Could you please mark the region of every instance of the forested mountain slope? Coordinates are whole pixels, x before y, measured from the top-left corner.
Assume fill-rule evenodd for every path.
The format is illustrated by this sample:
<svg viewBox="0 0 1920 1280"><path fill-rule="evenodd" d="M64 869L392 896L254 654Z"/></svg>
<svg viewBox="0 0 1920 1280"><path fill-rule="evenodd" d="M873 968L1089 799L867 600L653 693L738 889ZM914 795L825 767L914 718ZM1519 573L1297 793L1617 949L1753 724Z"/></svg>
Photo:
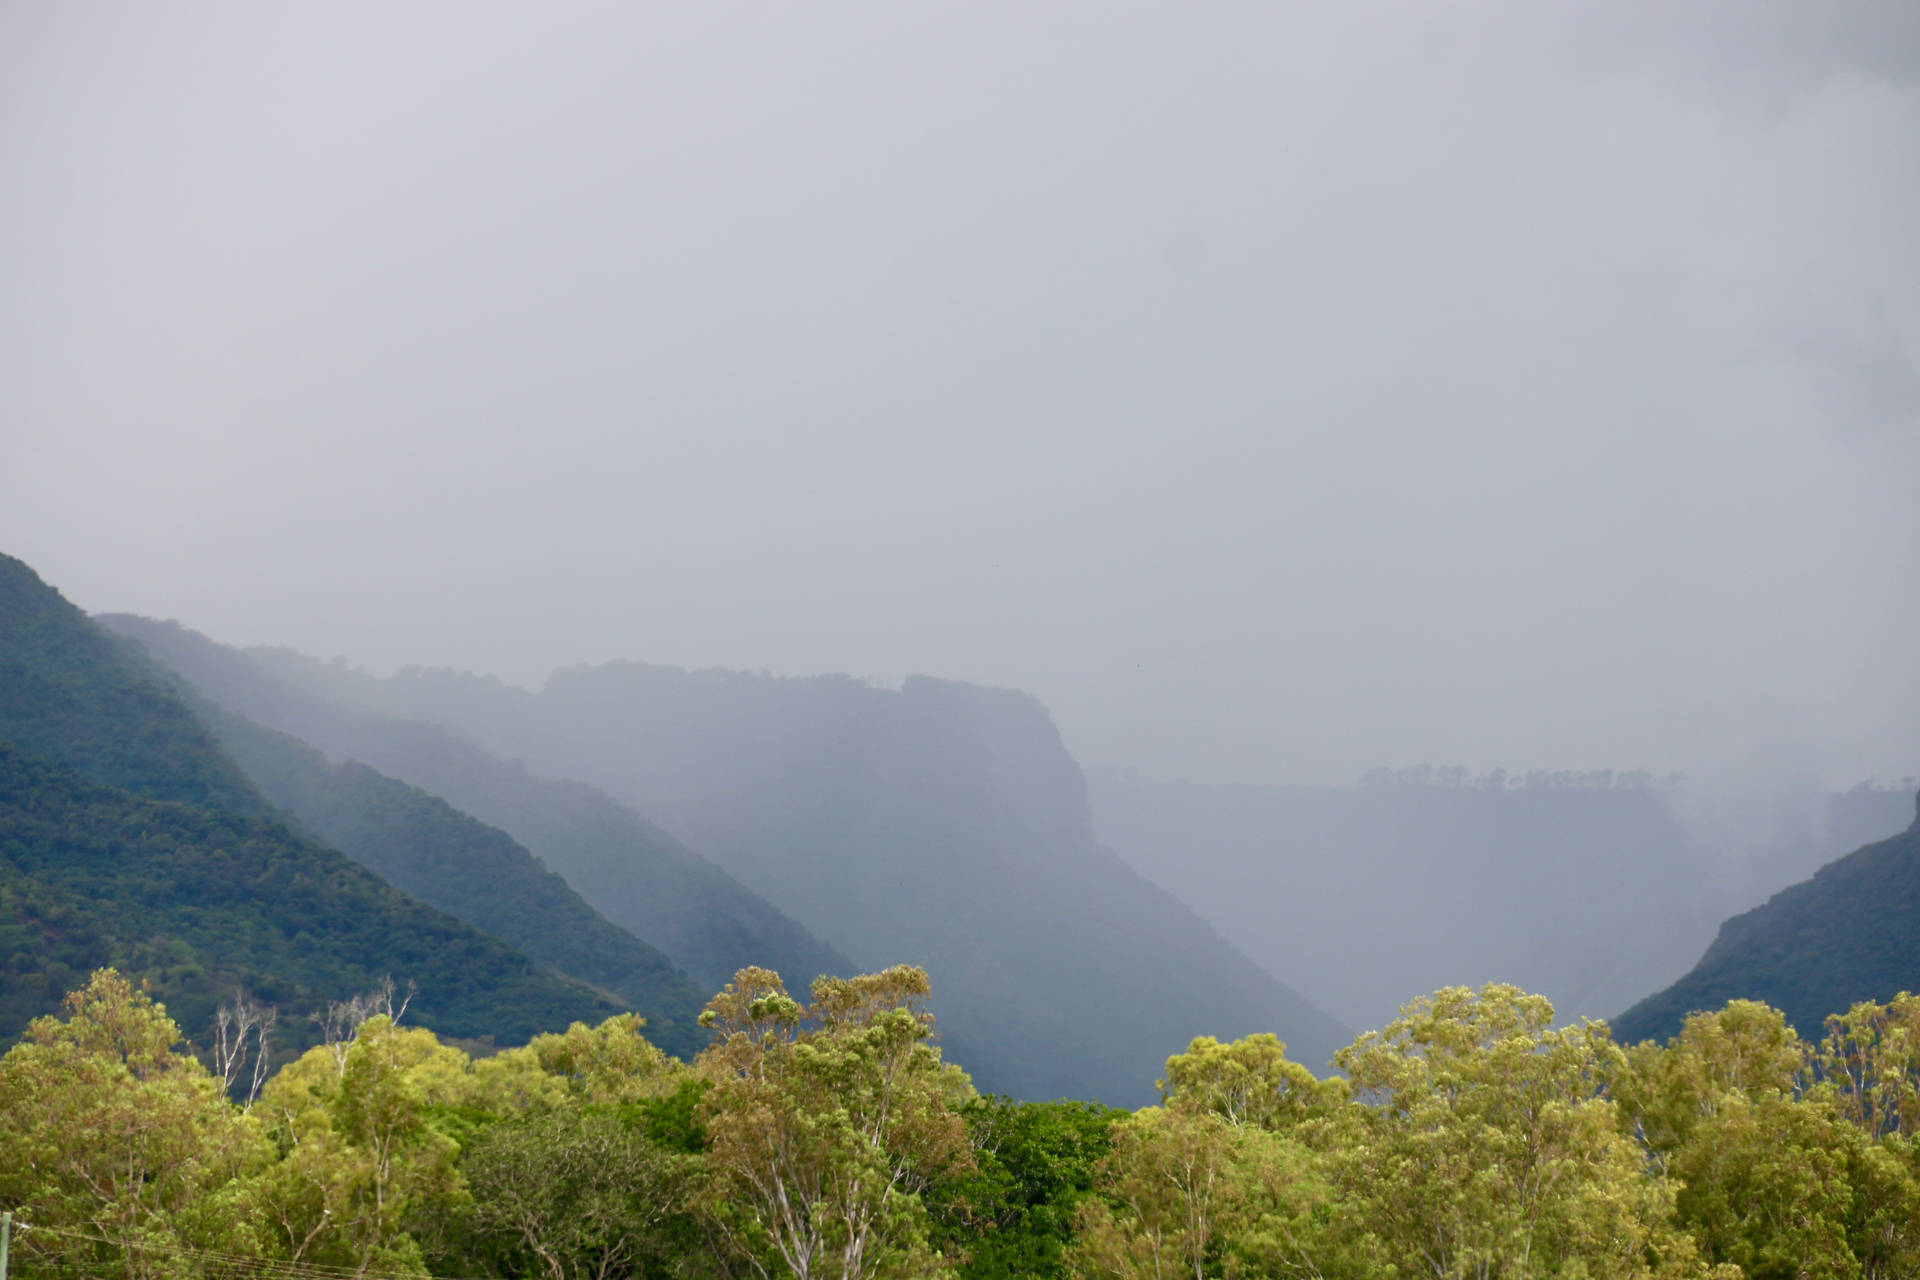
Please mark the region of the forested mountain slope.
<svg viewBox="0 0 1920 1280"><path fill-rule="evenodd" d="M263 800L183 703L152 679L140 658L91 622L23 562L0 553L0 740L20 750L71 766L92 779L148 797L259 815L268 812Z"/></svg>
<svg viewBox="0 0 1920 1280"><path fill-rule="evenodd" d="M1733 850L1710 847L1683 819L1682 794L1645 776L1602 773L1467 777L1464 770L1378 772L1355 788L1226 786L1154 781L1121 771L1093 769L1088 776L1096 826L1102 838L1151 878L1178 891L1272 972L1314 974L1316 996L1354 1026L1382 1026L1410 996L1446 985L1507 981L1552 997L1562 1017L1605 1017L1684 972L1701 954L1719 921L1847 848L1900 829L1907 822L1908 793L1864 787L1811 806L1746 822Z"/></svg>
<svg viewBox="0 0 1920 1280"><path fill-rule="evenodd" d="M389 975L419 984L409 1020L450 1036L513 1043L576 1020L597 1021L621 1009L605 996L541 971L521 954L451 917L419 904L337 852L295 837L276 821L146 799L89 781L74 771L0 744L0 970L5 976L0 1038L12 1039L31 1017L56 1009L65 990L94 967L113 965L136 980L148 979L190 1035L203 1035L218 1004L239 989L297 1015L365 990Z"/></svg>
<svg viewBox="0 0 1920 1280"><path fill-rule="evenodd" d="M709 1039L695 1022L707 997L658 950L604 919L561 878L505 833L457 810L442 800L354 761L332 765L320 751L286 734L256 724L203 701L202 715L250 778L303 831L359 861L405 893L514 946L540 964L597 987L648 1019L648 1038L672 1054L691 1055Z"/></svg>
<svg viewBox="0 0 1920 1280"><path fill-rule="evenodd" d="M374 711L269 673L261 663L272 655L243 653L179 626L126 615L102 616L101 624L144 645L147 652L215 704L308 743L338 761L356 760L439 798L456 809L505 832L561 877L605 918L664 952L706 992L718 990L741 966L756 965L777 969L801 986L822 973L854 973L853 962L733 877L609 796L583 783L535 777L523 764L496 757L439 724Z"/></svg>
<svg viewBox="0 0 1920 1280"><path fill-rule="evenodd" d="M1082 777L1044 710L1028 696L915 676L896 692L841 677L793 679L622 664L557 672L540 695L449 672L410 672L386 681L279 652L257 656L311 688L391 712L435 718L538 770L591 782L647 812L871 968L903 960L924 965L933 976L943 1031L984 1088L1026 1097L1089 1096L1116 1103L1145 1100L1164 1059L1195 1035L1277 1031L1298 1060L1320 1067L1348 1032L1224 941L1177 898L1147 882L1093 837Z"/></svg>
<svg viewBox="0 0 1920 1280"><path fill-rule="evenodd" d="M1825 1018L1863 1000L1886 1001L1898 993L1920 991L1920 817L1904 833L1864 847L1820 869L1810 879L1783 890L1761 906L1725 921L1705 955L1677 983L1639 1002L1612 1022L1622 1041L1663 1040L1677 1033L1687 1014L1738 999L1761 1000L1782 1010L1804 1037L1819 1039Z"/></svg>
<svg viewBox="0 0 1920 1280"><path fill-rule="evenodd" d="M5 976L0 1035L15 1035L28 1017L55 1009L62 994L92 966L111 963L155 983L195 1037L204 1033L215 1005L239 986L296 1014L354 995L386 975L420 984L415 1019L456 1036L510 1040L613 1012L615 1002L577 983L547 974L506 945L412 900L341 853L297 837L270 815L271 807L192 712L124 643L102 631L18 560L0 557L0 705L0 970Z"/></svg>

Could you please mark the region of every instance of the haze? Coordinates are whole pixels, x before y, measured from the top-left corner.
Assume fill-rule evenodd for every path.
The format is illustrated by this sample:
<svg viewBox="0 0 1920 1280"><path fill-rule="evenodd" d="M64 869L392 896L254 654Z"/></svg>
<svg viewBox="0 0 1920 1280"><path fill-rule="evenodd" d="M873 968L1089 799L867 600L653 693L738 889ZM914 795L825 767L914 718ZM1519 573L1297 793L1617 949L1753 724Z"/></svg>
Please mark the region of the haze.
<svg viewBox="0 0 1920 1280"><path fill-rule="evenodd" d="M0 542L85 606L177 618L227 642L283 644L368 665L449 664L536 685L557 665L617 658L896 679L915 671L1030 689L1051 707L1080 759L1211 781L1349 782L1375 764L1679 770L1835 783L1912 773L1920 756L1920 233L1920 6L1717 2L1667 4L1337 5L4 5L0 22Z"/></svg>

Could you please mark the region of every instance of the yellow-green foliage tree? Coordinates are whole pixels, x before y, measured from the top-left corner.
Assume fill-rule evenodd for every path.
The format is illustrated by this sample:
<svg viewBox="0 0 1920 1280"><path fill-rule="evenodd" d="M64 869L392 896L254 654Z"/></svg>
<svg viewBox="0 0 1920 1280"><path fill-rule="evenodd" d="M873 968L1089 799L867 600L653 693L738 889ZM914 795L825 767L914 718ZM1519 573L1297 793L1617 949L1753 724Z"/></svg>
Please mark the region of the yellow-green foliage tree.
<svg viewBox="0 0 1920 1280"><path fill-rule="evenodd" d="M1735 1000L1719 1010L1692 1014L1668 1045L1637 1045L1615 1091L1654 1163L1678 1184L1678 1218L1708 1260L1737 1266L1752 1280L1911 1276L1920 1273L1920 1164L1903 1127L1915 1109L1910 1027L1917 1011L1911 996L1886 1005L1863 1003L1828 1020L1828 1034L1817 1050L1800 1039L1779 1011L1757 1002Z"/></svg>
<svg viewBox="0 0 1920 1280"><path fill-rule="evenodd" d="M1313 1154L1297 1136L1302 1124L1345 1105L1345 1089L1340 1081L1317 1081L1305 1067L1286 1059L1284 1044L1263 1033L1229 1043L1202 1036L1168 1061L1161 1084L1162 1102L1114 1125L1112 1152L1099 1165L1099 1197L1082 1205L1072 1260L1078 1274L1103 1280L1147 1280L1179 1275L1199 1278L1225 1272L1280 1276L1323 1274L1344 1252L1331 1227L1332 1195Z"/></svg>
<svg viewBox="0 0 1920 1280"><path fill-rule="evenodd" d="M1818 1050L1817 1065L1822 1079L1833 1088L1836 1105L1853 1125L1870 1138L1913 1138L1920 1135L1920 997L1903 991L1885 1005L1865 1001L1827 1019L1827 1033Z"/></svg>
<svg viewBox="0 0 1920 1280"><path fill-rule="evenodd" d="M1779 1011L1757 1002L1733 1001L1719 1011L1691 1015L1669 1046L1639 1045L1630 1052L1630 1067L1616 1072L1614 1086L1629 1121L1657 1167L1675 1180L1678 1217L1709 1261L1738 1265L1747 1277L1837 1277L1858 1274L1845 1236L1851 1193L1847 1174L1853 1137L1830 1105L1800 1093L1806 1081L1807 1049Z"/></svg>
<svg viewBox="0 0 1920 1280"><path fill-rule="evenodd" d="M687 1068L644 1039L642 1018L628 1013L591 1027L576 1022L565 1033L537 1035L529 1044L474 1062L469 1071L462 1114L468 1119L458 1168L470 1197L455 1230L469 1248L447 1261L493 1274L542 1274L552 1280L594 1280L658 1274L673 1266L684 1274L693 1243L684 1219L700 1183L703 1160L682 1146L654 1141L648 1123L660 1109L672 1113L674 1096L694 1084Z"/></svg>
<svg viewBox="0 0 1920 1280"><path fill-rule="evenodd" d="M1304 1066L1286 1058L1286 1045L1274 1036L1262 1032L1225 1044L1208 1035L1193 1039L1186 1052L1169 1058L1159 1085L1163 1103L1187 1111L1212 1112L1233 1126L1284 1132L1346 1100L1344 1084L1337 1079L1320 1081Z"/></svg>
<svg viewBox="0 0 1920 1280"><path fill-rule="evenodd" d="M1243 1223L1252 1179L1244 1166L1249 1157L1245 1135L1216 1114L1149 1107L1113 1126L1113 1151L1101 1162L1099 1186L1104 1196L1082 1206L1074 1263L1081 1275L1119 1280L1151 1280L1171 1276L1203 1277L1210 1261Z"/></svg>
<svg viewBox="0 0 1920 1280"><path fill-rule="evenodd" d="M1834 1108L1865 1140L1854 1149L1848 1173L1855 1197L1849 1219L1849 1241L1864 1280L1881 1280L1920 1275L1920 997L1903 991L1885 1005L1865 1001L1827 1019L1826 1034L1814 1059L1822 1090L1829 1091Z"/></svg>
<svg viewBox="0 0 1920 1280"><path fill-rule="evenodd" d="M923 1276L946 1270L953 1261L931 1250L923 1191L932 1179L953 1175L971 1162L968 1134L960 1109L974 1094L965 1074L943 1062L933 1044L927 975L917 968L898 966L876 974L815 981L810 1005L800 1005L771 970L744 968L701 1016L718 1038L695 1062L696 1073L711 1086L698 1111L708 1137L709 1191L704 1204L717 1242L740 1269L760 1276L791 1275L800 1280Z"/></svg>
<svg viewBox="0 0 1920 1280"><path fill-rule="evenodd" d="M1336 1056L1359 1104L1343 1111L1320 1137L1330 1175L1385 1263L1404 1275L1516 1277L1565 1274L1626 1278L1699 1273L1691 1242L1672 1228L1672 1187L1646 1175L1642 1151L1628 1136L1604 1085L1626 1065L1603 1024L1590 1021L1555 1030L1550 1002L1506 985L1490 984L1477 990L1454 986L1414 1002L1383 1033L1368 1033Z"/></svg>
<svg viewBox="0 0 1920 1280"><path fill-rule="evenodd" d="M262 1274L442 1273L606 1280L721 1274L847 1280L962 1274L1119 1280L1424 1277L1434 1280L1911 1280L1920 1270L1920 1001L1908 994L1834 1015L1818 1047L1801 1041L1777 1010L1745 1000L1689 1018L1672 1042L1619 1049L1599 1023L1554 1028L1548 1002L1501 985L1440 990L1337 1055L1345 1078L1315 1079L1273 1036L1196 1040L1167 1061L1159 1104L1128 1116L1064 1104L982 1103L932 1045L926 974L907 967L815 983L804 1006L767 970L743 969L706 1012L716 1041L690 1068L660 1053L631 1014L541 1037L478 1062L358 998L333 1008L325 1043L281 1069L249 1112L185 1051L166 1012L112 971L101 971L0 1059L0 1202L31 1228L16 1238L16 1274L195 1280L251 1269Z"/></svg>
<svg viewBox="0 0 1920 1280"><path fill-rule="evenodd" d="M669 1263L675 1245L671 1225L685 1205L697 1168L696 1158L663 1150L613 1110L602 1106L570 1106L518 1116L477 1131L462 1153L461 1170L472 1200L464 1222L477 1239L495 1245L489 1256L509 1266L506 1274L542 1274L552 1280L594 1280L646 1274Z"/></svg>
<svg viewBox="0 0 1920 1280"><path fill-rule="evenodd" d="M565 1032L536 1035L526 1046L511 1048L472 1063L465 1098L467 1104L500 1115L592 1104L620 1105L654 1099L671 1092L688 1078L685 1066L649 1042L643 1034L645 1019L632 1013L612 1017L593 1027L575 1022Z"/></svg>
<svg viewBox="0 0 1920 1280"><path fill-rule="evenodd" d="M97 972L65 1001L66 1018L38 1018L0 1062L0 1202L33 1227L15 1239L16 1273L59 1272L137 1280L178 1274L198 1251L254 1253L247 1178L266 1165L272 1153L254 1121L232 1106L200 1062L173 1049L181 1035L162 1007L110 969Z"/></svg>
<svg viewBox="0 0 1920 1280"><path fill-rule="evenodd" d="M1828 1034L1817 1050L1800 1039L1777 1009L1746 1000L1690 1016L1668 1045L1638 1044L1614 1090L1653 1163L1678 1185L1677 1217L1708 1260L1737 1266L1752 1280L1920 1275L1920 1168L1912 1140L1902 1132L1903 1114L1911 1114L1912 1067L1906 1030L1915 1010L1909 996L1884 1006L1866 1002L1828 1020Z"/></svg>
<svg viewBox="0 0 1920 1280"><path fill-rule="evenodd" d="M420 1247L410 1229L430 1217L455 1212L465 1195L455 1171L458 1143L430 1123L430 1109L458 1100L466 1090L467 1055L438 1041L429 1030L398 1027L388 1015L379 1013L360 1025L350 1041L314 1047L268 1082L256 1111L267 1125L281 1157L264 1176L259 1198L278 1257L309 1265L392 1271L425 1270Z"/></svg>

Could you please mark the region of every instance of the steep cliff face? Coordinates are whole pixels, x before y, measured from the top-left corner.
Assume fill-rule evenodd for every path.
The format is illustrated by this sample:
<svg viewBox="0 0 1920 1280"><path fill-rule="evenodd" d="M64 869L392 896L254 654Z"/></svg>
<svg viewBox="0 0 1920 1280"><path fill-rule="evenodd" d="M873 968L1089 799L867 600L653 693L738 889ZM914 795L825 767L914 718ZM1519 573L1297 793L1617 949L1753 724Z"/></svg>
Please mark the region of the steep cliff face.
<svg viewBox="0 0 1920 1280"><path fill-rule="evenodd" d="M1274 1031L1316 1069L1347 1036L1345 1029L1255 965L1170 894L1153 886L1094 838L1083 777L1043 707L1026 695L916 676L895 691L840 677L794 679L623 663L559 672L538 695L448 673L416 672L378 681L281 656L280 672L388 712L437 719L543 774L584 780L646 812L868 968L906 960L929 968L948 1048L986 1088L1028 1097L1089 1096L1127 1104L1149 1099L1164 1059L1195 1035Z"/></svg>
<svg viewBox="0 0 1920 1280"><path fill-rule="evenodd" d="M1734 997L1761 1000L1780 1008L1803 1036L1818 1038L1825 1018L1863 1000L1884 1001L1901 991L1920 991L1920 817L1904 833L1864 847L1825 866L1807 880L1783 890L1761 906L1727 920L1699 963L1674 985L1638 1003L1614 1021L1615 1033L1623 1040L1663 1039L1676 1033L1688 1012L1718 1007Z"/></svg>

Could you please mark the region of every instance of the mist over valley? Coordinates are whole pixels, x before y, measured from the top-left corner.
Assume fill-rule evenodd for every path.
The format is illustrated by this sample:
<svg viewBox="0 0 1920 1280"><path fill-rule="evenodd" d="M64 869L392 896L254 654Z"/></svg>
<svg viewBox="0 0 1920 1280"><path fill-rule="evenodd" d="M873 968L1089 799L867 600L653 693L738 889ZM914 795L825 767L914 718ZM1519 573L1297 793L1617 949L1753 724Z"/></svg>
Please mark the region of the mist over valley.
<svg viewBox="0 0 1920 1280"><path fill-rule="evenodd" d="M0 1278L770 1280L1364 1280L1387 1275L1713 1280L1920 1275L1920 164L1920 9L1909 0L1115 5L341 4L0 4Z"/></svg>

